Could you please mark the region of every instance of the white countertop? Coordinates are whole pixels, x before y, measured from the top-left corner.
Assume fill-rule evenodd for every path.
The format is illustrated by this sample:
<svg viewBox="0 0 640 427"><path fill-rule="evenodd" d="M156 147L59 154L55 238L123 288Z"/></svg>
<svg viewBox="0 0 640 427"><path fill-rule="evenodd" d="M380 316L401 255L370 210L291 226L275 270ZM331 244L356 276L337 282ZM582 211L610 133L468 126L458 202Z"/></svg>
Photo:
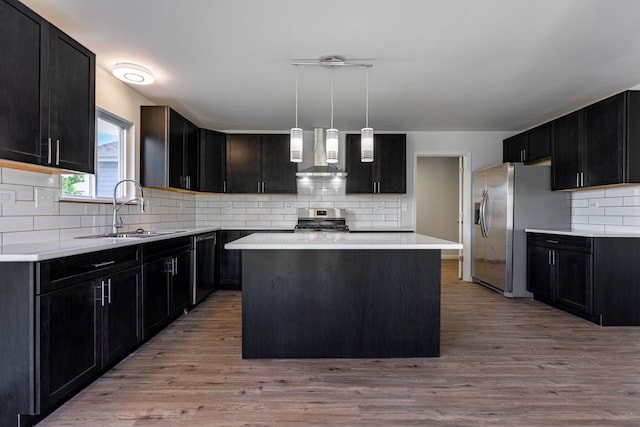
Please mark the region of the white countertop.
<svg viewBox="0 0 640 427"><path fill-rule="evenodd" d="M152 237L136 238L90 238L70 239L33 242L22 244L13 244L0 246L0 262L33 262L103 250L147 243L162 240L214 231L218 230L218 228L198 228L178 230L161 230L162 232L169 231L175 231L170 234L164 234Z"/></svg>
<svg viewBox="0 0 640 427"><path fill-rule="evenodd" d="M609 237L640 238L640 233L632 233L610 232L599 232L587 230L578 230L570 229L572 230L562 229L558 230L552 229L533 229L527 228L524 232L531 233L539 233L561 235L575 236L586 237Z"/></svg>
<svg viewBox="0 0 640 427"><path fill-rule="evenodd" d="M226 249L256 249L260 250L295 249L337 249L341 250L352 249L361 249L368 250L375 249L384 250L391 249L395 250L410 249L463 249L462 244L414 233L389 232L385 233L353 233L319 232L301 232L297 233L278 233L252 234L224 245Z"/></svg>

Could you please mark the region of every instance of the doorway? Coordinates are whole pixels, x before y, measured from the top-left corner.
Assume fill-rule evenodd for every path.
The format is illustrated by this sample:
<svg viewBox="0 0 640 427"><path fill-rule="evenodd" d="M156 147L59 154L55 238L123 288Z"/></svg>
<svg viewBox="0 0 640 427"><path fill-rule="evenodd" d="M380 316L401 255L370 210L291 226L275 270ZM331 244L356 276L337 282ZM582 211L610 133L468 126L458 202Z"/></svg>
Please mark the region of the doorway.
<svg viewBox="0 0 640 427"><path fill-rule="evenodd" d="M463 218L463 157L433 156L418 156L416 172L416 233L428 235L451 241L463 242L463 230L462 226ZM454 250L442 250L442 259L458 259L458 277L462 278L463 274L462 251Z"/></svg>

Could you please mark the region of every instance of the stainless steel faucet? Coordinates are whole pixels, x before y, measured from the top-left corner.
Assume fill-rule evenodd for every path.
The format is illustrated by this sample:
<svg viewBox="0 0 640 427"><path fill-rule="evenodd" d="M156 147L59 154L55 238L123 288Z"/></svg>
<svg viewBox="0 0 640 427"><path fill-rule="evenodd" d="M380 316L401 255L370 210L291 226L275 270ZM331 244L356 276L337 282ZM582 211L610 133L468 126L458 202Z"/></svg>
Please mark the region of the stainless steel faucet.
<svg viewBox="0 0 640 427"><path fill-rule="evenodd" d="M113 199L113 206L112 229L112 233L114 234L118 233L118 229L123 227L124 225L121 218L118 220L117 214L120 209L125 205L132 202L138 201L140 204L140 212L145 213L145 203L143 193L143 189L141 185L136 181L131 179L125 179L120 181L114 186ZM125 201L118 205L117 204L117 189L119 185L126 182L132 182L140 191L140 197L133 198L129 200Z"/></svg>

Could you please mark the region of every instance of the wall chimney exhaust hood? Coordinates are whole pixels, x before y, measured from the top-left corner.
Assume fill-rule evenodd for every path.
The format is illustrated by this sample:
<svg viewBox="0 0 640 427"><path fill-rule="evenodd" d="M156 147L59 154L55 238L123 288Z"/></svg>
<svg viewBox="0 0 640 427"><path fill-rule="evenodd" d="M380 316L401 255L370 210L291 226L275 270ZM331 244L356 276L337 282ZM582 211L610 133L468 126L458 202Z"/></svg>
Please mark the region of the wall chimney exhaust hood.
<svg viewBox="0 0 640 427"><path fill-rule="evenodd" d="M341 170L327 163L326 146L326 129L322 128L314 128L314 166L297 172L296 177L347 177L347 172Z"/></svg>

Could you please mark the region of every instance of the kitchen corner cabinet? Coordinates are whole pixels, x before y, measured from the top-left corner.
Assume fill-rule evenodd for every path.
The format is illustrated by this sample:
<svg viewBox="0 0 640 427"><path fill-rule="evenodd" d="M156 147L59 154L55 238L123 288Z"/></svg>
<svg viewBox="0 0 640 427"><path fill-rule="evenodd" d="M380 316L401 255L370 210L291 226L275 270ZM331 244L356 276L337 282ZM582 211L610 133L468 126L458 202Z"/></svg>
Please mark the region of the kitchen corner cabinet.
<svg viewBox="0 0 640 427"><path fill-rule="evenodd" d="M346 194L376 194L391 193L402 194L406 193L406 134L374 134L374 162L360 162L360 134L346 134L346 170L347 174L346 187Z"/></svg>
<svg viewBox="0 0 640 427"><path fill-rule="evenodd" d="M199 187L198 178L198 156L199 128L174 110L167 106L141 106L141 126L140 130L141 146L141 167L142 185L149 187L172 188L198 191Z"/></svg>
<svg viewBox="0 0 640 427"><path fill-rule="evenodd" d="M192 237L186 237L151 243L143 246L143 299L144 339L149 338L163 328L172 320L177 317L189 306L191 299L192 270L191 266L192 246Z"/></svg>
<svg viewBox="0 0 640 427"><path fill-rule="evenodd" d="M203 192L209 192L222 193L226 192L226 135L223 133L206 129L199 129L199 161L198 174L199 190Z"/></svg>
<svg viewBox="0 0 640 427"><path fill-rule="evenodd" d="M95 55L77 42L19 2L12 0L0 0L0 26L3 30L1 35L0 68L0 86L6 89L0 99L0 155L3 159L80 172L94 173L95 123Z"/></svg>
<svg viewBox="0 0 640 427"><path fill-rule="evenodd" d="M626 91L552 121L552 182L553 190L569 190L615 184L640 183L640 118L640 91Z"/></svg>
<svg viewBox="0 0 640 427"><path fill-rule="evenodd" d="M538 233L528 233L527 239L528 243L527 289L539 300L604 326L640 326L640 312L636 309L640 303L640 267L634 258L640 250L640 239L634 238L589 237L558 235Z"/></svg>
<svg viewBox="0 0 640 427"><path fill-rule="evenodd" d="M294 194L298 191L296 178L297 164L289 161L289 135L283 134L228 134L226 140L226 169L227 193Z"/></svg>
<svg viewBox="0 0 640 427"><path fill-rule="evenodd" d="M508 138L503 141L503 162L534 162L550 158L551 154L551 126L549 122L526 131Z"/></svg>

